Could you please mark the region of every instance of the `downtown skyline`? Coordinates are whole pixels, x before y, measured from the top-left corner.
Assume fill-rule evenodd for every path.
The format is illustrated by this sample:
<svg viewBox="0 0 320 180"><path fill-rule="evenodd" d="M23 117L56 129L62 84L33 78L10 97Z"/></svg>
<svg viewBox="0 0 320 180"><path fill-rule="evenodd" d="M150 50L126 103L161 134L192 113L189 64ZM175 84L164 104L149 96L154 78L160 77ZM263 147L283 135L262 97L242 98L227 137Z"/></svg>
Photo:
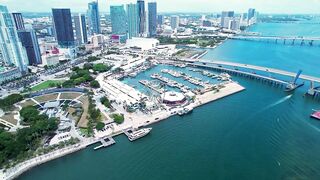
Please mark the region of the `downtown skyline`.
<svg viewBox="0 0 320 180"><path fill-rule="evenodd" d="M184 0L186 1L176 0L172 1L166 0L158 0L157 3L159 12L193 12L212 13L219 12L222 10L234 10L237 12L242 12L252 7L259 9L261 13L274 14L319 14L320 4L320 0L308 0L304 1L294 0L282 0L281 2L273 0L266 2L262 0L255 1L253 2L249 0L227 0L223 2L216 0L200 0L196 3L191 0ZM91 0L72 0L68 1L58 0L47 0L49 1L32 0L27 4L20 4L21 0L0 0L0 4L7 5L10 9L10 11L23 12L50 12L51 8L55 8L67 7L71 7L73 12L85 12L87 7L87 3L91 2ZM130 3L135 2L134 0L99 0L100 12L105 13L105 12L110 13L109 9L110 5L118 5ZM40 5L38 6L33 6L34 2ZM154 2L154 0L150 1L148 2ZM283 7L290 7L291 8L285 8ZM59 7L55 4L59 4Z"/></svg>

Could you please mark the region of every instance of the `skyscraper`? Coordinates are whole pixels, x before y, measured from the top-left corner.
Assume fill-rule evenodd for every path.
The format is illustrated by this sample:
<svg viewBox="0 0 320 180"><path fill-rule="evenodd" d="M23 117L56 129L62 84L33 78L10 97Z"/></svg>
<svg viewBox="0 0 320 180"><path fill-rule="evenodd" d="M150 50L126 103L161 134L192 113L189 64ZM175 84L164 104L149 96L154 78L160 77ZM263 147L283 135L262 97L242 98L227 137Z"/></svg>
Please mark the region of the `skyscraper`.
<svg viewBox="0 0 320 180"><path fill-rule="evenodd" d="M230 21L229 24L229 29L235 31L241 30L240 29L240 19L234 19Z"/></svg>
<svg viewBox="0 0 320 180"><path fill-rule="evenodd" d="M78 45L83 44L88 42L87 34L86 23L86 18L84 14L79 14L74 16L75 32L76 41Z"/></svg>
<svg viewBox="0 0 320 180"><path fill-rule="evenodd" d="M138 11L138 15L139 19L138 17L139 23L139 34L140 36L144 36L146 29L146 19L145 4L144 0L139 0L137 1Z"/></svg>
<svg viewBox="0 0 320 180"><path fill-rule="evenodd" d="M180 20L179 16L171 16L171 18L170 22L172 30L175 30L179 28L179 24Z"/></svg>
<svg viewBox="0 0 320 180"><path fill-rule="evenodd" d="M88 3L88 16L89 34L91 35L95 34L99 34L101 33L100 22L100 18L98 4L97 0L92 2Z"/></svg>
<svg viewBox="0 0 320 180"><path fill-rule="evenodd" d="M59 46L64 47L71 47L75 45L73 29L72 22L71 14L70 9L52 9L54 25L55 29L55 33Z"/></svg>
<svg viewBox="0 0 320 180"><path fill-rule="evenodd" d="M149 2L148 5L148 22L149 36L152 37L156 36L157 28L157 6L156 2Z"/></svg>
<svg viewBox="0 0 320 180"><path fill-rule="evenodd" d="M254 17L255 17L255 9L251 8L248 10L248 21Z"/></svg>
<svg viewBox="0 0 320 180"><path fill-rule="evenodd" d="M158 26L164 25L163 24L164 19L163 15L158 15L157 18L157 22Z"/></svg>
<svg viewBox="0 0 320 180"><path fill-rule="evenodd" d="M4 6L0 5L0 47L2 58L5 64L8 65L14 65L18 67L21 72L27 72L27 68L28 60L27 58L25 49L23 48L18 36L14 21L12 14L10 14L6 6Z"/></svg>
<svg viewBox="0 0 320 180"><path fill-rule="evenodd" d="M234 11L223 11L221 14L221 27L225 28L229 28L229 22L234 16Z"/></svg>
<svg viewBox="0 0 320 180"><path fill-rule="evenodd" d="M130 3L132 4L127 4L127 12L128 26L128 30L129 38L131 39L133 37L138 37L139 35L139 23L138 8L136 4L134 4Z"/></svg>
<svg viewBox="0 0 320 180"><path fill-rule="evenodd" d="M22 31L18 31L18 35L22 43L23 47L25 47L27 55L29 61L29 65L37 65L42 63L41 57L40 50L37 38L34 30L20 30Z"/></svg>
<svg viewBox="0 0 320 180"><path fill-rule="evenodd" d="M15 24L17 30L25 30L24 21L21 13L12 13L12 14Z"/></svg>
<svg viewBox="0 0 320 180"><path fill-rule="evenodd" d="M112 34L116 35L120 35L127 34L128 30L127 29L127 20L125 10L123 5L120 6L111 6L110 5L111 26L112 24Z"/></svg>

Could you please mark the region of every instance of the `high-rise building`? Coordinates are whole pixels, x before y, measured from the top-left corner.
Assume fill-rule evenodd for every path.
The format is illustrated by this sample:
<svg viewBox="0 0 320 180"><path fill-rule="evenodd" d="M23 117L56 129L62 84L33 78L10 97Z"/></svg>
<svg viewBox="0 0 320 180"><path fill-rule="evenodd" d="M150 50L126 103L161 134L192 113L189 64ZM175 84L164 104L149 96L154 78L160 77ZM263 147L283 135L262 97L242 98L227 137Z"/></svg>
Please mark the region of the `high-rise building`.
<svg viewBox="0 0 320 180"><path fill-rule="evenodd" d="M202 26L207 27L212 27L213 25L213 23L211 21L207 20L203 20L202 22Z"/></svg>
<svg viewBox="0 0 320 180"><path fill-rule="evenodd" d="M25 30L24 22L23 17L21 13L12 13L12 14L15 24L17 30Z"/></svg>
<svg viewBox="0 0 320 180"><path fill-rule="evenodd" d="M248 21L252 19L254 16L255 18L255 9L251 8L248 10Z"/></svg>
<svg viewBox="0 0 320 180"><path fill-rule="evenodd" d="M172 30L175 30L179 28L180 19L179 16L171 16L171 18L170 22Z"/></svg>
<svg viewBox="0 0 320 180"><path fill-rule="evenodd" d="M88 42L87 34L86 19L85 15L83 14L78 14L73 17L74 19L75 29L75 33L76 41L78 45L83 44Z"/></svg>
<svg viewBox="0 0 320 180"><path fill-rule="evenodd" d="M164 19L163 15L158 15L157 18L157 22L158 26L159 26L163 25Z"/></svg>
<svg viewBox="0 0 320 180"><path fill-rule="evenodd" d="M155 2L149 2L148 5L148 26L149 32L148 32L150 37L152 37L156 36L157 30L157 3Z"/></svg>
<svg viewBox="0 0 320 180"><path fill-rule="evenodd" d="M129 38L131 39L133 37L138 37L139 35L139 23L138 8L136 4L134 4L130 3L132 4L127 4L127 12L128 26L128 30Z"/></svg>
<svg viewBox="0 0 320 180"><path fill-rule="evenodd" d="M144 0L139 0L137 1L138 11L138 15L139 19L138 17L139 23L139 34L140 36L144 36L146 29L146 19L145 4Z"/></svg>
<svg viewBox="0 0 320 180"><path fill-rule="evenodd" d="M101 32L100 23L100 19L98 3L97 1L93 1L93 2L88 3L88 10L87 14L88 16L89 34L91 35L96 34L100 34Z"/></svg>
<svg viewBox="0 0 320 180"><path fill-rule="evenodd" d="M230 27L229 26L229 20L231 20L234 16L234 11L223 11L221 14L221 27L226 28Z"/></svg>
<svg viewBox="0 0 320 180"><path fill-rule="evenodd" d="M234 19L230 21L229 24L229 29L235 31L241 30L240 29L240 19Z"/></svg>
<svg viewBox="0 0 320 180"><path fill-rule="evenodd" d="M119 5L121 6L111 6L110 5L111 26L112 24L112 34L117 35L127 34L128 30L127 29L127 20L125 10L123 5Z"/></svg>
<svg viewBox="0 0 320 180"><path fill-rule="evenodd" d="M4 6L0 5L0 49L2 57L2 59L6 65L14 65L19 68L20 72L27 72L27 67L28 61L26 53L25 48L24 49L21 42L19 39L17 32L12 14L10 14L6 6Z"/></svg>
<svg viewBox="0 0 320 180"><path fill-rule="evenodd" d="M53 19L55 31L56 38L58 42L59 46L64 47L71 47L75 45L73 28L72 23L72 19L70 9L52 9Z"/></svg>
<svg viewBox="0 0 320 180"><path fill-rule="evenodd" d="M29 61L29 65L37 65L42 63L41 57L40 50L38 42L35 31L33 30L20 30L22 31L18 31L18 35L24 48L26 49L27 56Z"/></svg>

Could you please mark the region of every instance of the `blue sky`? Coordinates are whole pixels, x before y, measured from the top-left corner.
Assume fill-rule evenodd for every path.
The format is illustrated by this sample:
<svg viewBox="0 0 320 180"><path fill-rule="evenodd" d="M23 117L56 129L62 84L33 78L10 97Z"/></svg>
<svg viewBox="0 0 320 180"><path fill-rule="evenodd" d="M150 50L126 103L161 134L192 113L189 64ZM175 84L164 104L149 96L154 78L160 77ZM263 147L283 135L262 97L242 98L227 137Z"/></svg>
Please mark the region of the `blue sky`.
<svg viewBox="0 0 320 180"><path fill-rule="evenodd" d="M245 12L248 8L253 7L260 11L262 13L287 13L292 14L297 13L301 13L320 14L320 0L157 0L159 12L219 12L223 10L234 10L237 12ZM10 11L17 11L40 12L49 12L52 7L69 7L74 12L84 12L86 9L88 1L89 2L93 0L0 0L0 4L7 5ZM99 0L100 6L100 11L109 12L109 7L111 3L113 5L118 4L123 4L136 1L132 0Z"/></svg>

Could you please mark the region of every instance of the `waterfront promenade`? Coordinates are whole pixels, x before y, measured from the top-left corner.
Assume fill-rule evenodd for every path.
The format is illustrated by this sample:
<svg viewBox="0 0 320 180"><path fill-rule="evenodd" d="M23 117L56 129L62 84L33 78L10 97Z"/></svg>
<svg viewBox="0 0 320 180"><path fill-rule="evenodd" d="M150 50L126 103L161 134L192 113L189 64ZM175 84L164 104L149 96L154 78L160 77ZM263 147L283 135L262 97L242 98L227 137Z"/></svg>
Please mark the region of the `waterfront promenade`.
<svg viewBox="0 0 320 180"><path fill-rule="evenodd" d="M87 138L86 140L80 143L56 150L46 154L38 156L18 164L15 166L6 170L7 171L1 170L0 173L0 179L3 180L1 179L9 180L17 178L18 176L34 167L42 164L47 162L64 156L78 151L83 149L92 144L94 144L100 141L99 139L93 138Z"/></svg>

